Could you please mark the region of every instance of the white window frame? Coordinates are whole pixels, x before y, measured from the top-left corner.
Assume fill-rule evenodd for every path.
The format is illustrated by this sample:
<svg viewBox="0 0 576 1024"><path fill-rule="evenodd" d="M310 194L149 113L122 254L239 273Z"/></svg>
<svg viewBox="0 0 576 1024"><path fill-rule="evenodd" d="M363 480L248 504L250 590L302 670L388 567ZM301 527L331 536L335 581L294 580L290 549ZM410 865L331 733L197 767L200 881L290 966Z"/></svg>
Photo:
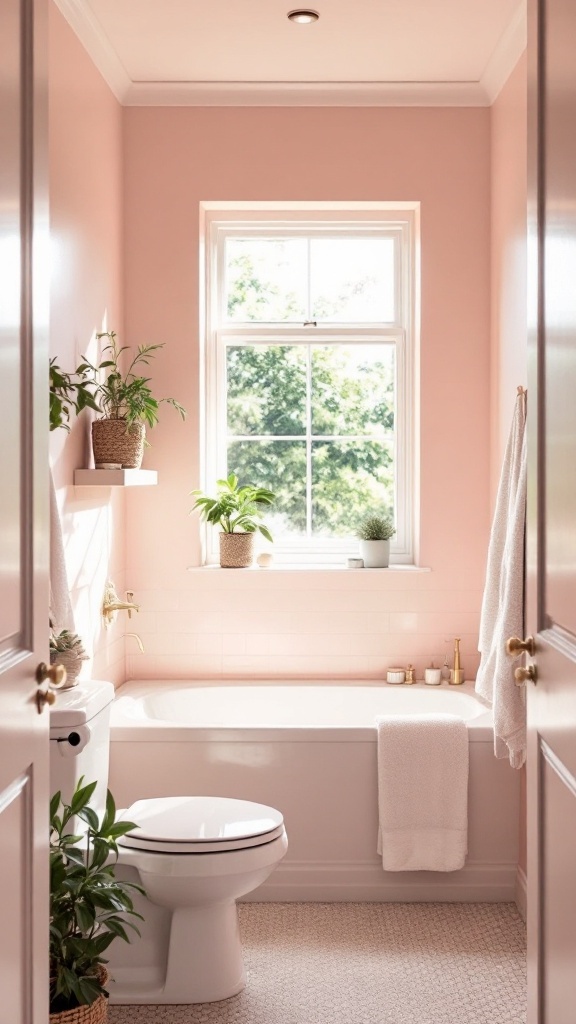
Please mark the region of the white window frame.
<svg viewBox="0 0 576 1024"><path fill-rule="evenodd" d="M269 204L204 204L203 215L205 262L201 272L204 279L203 331L205 338L203 366L205 385L203 458L201 462L201 487L211 494L216 480L225 474L227 440L226 429L226 344L319 344L351 338L360 343L394 344L396 351L395 483L396 535L391 544L391 564L413 564L415 556L416 487L418 458L416 447L416 409L418 245L419 204L308 204L274 208ZM393 323L314 327L293 323L250 324L225 321L224 261L224 249L226 237L308 235L312 233L320 237L366 234L394 238L396 267L395 319ZM342 564L346 554L356 554L357 542L347 539L321 540L274 543L274 562L308 565ZM217 531L205 527L202 539L205 564L218 564Z"/></svg>

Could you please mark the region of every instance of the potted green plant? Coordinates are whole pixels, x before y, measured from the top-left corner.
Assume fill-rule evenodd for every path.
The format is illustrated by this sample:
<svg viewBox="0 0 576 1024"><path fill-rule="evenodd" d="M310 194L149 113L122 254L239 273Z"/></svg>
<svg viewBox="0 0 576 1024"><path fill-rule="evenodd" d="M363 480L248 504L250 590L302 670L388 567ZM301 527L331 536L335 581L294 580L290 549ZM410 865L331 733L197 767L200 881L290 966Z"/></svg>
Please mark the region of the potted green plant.
<svg viewBox="0 0 576 1024"><path fill-rule="evenodd" d="M82 666L82 662L89 659L80 637L75 633L65 630L58 633L51 633L49 638L50 660L51 664L62 664L66 670L67 679L64 690L75 685Z"/></svg>
<svg viewBox="0 0 576 1024"><path fill-rule="evenodd" d="M190 493L197 497L191 512L199 511L202 519L210 524L222 528L219 537L221 567L246 567L252 564L254 532L259 531L267 540L272 541L271 533L261 520L263 508L271 506L275 500L275 494L268 489L245 485L240 487L236 473L230 473L226 480L217 480L217 493L215 498L207 497L199 488Z"/></svg>
<svg viewBox="0 0 576 1024"><path fill-rule="evenodd" d="M77 373L71 374L61 369L55 357L50 360L49 369L49 397L50 431L62 428L69 432L69 422L72 409L77 415L85 408L99 411L87 381Z"/></svg>
<svg viewBox="0 0 576 1024"><path fill-rule="evenodd" d="M154 427L158 421L158 411L160 404L167 403L173 406L184 420L186 413L184 409L174 398L155 399L150 388L150 378L137 372L137 368L149 365L156 352L165 346L161 344L139 346L134 357L124 372L120 367L121 355L129 349L118 344L116 331L97 333L97 339L107 338L110 342L103 349L104 359L97 365L92 364L85 356L76 371L92 392L97 408L103 415L92 423L92 440L96 467L114 465L130 468L140 468L146 442L145 426Z"/></svg>
<svg viewBox="0 0 576 1024"><path fill-rule="evenodd" d="M384 513L375 512L367 514L361 522L357 532L360 539L360 554L363 559L365 568L385 568L389 566L390 538L396 533L392 517Z"/></svg>
<svg viewBox="0 0 576 1024"><path fill-rule="evenodd" d="M60 791L53 796L50 807L50 1024L102 1024L107 1018L107 978L105 952L116 937L130 941L127 929L139 930L129 918L142 918L134 909L132 898L134 891L144 892L141 887L115 878L115 862L118 856L117 839L137 827L130 821L116 820L116 810L112 794L108 791L105 812L100 820L89 802L98 783L85 784L80 779L69 804L63 803ZM76 816L88 826L85 835L73 834L71 824Z"/></svg>

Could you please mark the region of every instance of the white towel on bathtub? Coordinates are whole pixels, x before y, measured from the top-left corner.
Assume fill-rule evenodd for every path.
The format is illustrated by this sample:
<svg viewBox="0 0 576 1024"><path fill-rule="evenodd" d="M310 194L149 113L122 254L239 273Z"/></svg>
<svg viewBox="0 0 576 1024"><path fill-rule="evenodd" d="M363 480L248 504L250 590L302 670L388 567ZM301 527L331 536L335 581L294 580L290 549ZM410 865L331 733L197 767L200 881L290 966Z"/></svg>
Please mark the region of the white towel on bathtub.
<svg viewBox="0 0 576 1024"><path fill-rule="evenodd" d="M378 850L382 857L384 871L454 871L463 868L467 852L468 814L467 803L469 758L468 734L465 722L457 716L446 714L424 714L420 715L390 715L377 718L379 821Z"/></svg>

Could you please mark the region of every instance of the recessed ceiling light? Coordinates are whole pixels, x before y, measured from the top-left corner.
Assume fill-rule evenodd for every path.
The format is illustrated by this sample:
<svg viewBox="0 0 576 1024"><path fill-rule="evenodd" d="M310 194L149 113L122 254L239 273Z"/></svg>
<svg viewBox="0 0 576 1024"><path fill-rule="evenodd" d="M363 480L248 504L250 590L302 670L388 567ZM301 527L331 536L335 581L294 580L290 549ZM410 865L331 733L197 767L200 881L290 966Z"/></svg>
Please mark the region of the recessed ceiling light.
<svg viewBox="0 0 576 1024"><path fill-rule="evenodd" d="M319 20L319 13L312 9L296 9L289 12L287 16L292 22L300 24L310 24Z"/></svg>

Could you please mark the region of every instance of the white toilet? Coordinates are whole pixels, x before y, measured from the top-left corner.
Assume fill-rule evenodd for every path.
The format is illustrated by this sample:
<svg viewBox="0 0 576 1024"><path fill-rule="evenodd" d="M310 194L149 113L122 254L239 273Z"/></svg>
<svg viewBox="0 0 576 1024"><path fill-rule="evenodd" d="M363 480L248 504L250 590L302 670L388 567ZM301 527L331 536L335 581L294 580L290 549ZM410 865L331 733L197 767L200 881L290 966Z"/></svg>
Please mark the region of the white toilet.
<svg viewBox="0 0 576 1024"><path fill-rule="evenodd" d="M126 945L120 941L110 948L111 972L116 982L110 986L111 1001L125 1003L194 1003L220 1000L236 994L246 985L235 900L252 891L266 879L286 854L288 842L281 813L270 807L242 800L213 797L191 796L139 800L121 814L140 827L120 840L119 873L136 871L148 897L136 906L144 918L141 940L135 938L128 957L119 950L118 969L115 965L116 947ZM105 805L109 759L109 719L114 690L109 682L90 682L60 693L50 713L51 757L51 794L59 790L68 800L82 774L86 783L99 780L92 804L100 815Z"/></svg>

